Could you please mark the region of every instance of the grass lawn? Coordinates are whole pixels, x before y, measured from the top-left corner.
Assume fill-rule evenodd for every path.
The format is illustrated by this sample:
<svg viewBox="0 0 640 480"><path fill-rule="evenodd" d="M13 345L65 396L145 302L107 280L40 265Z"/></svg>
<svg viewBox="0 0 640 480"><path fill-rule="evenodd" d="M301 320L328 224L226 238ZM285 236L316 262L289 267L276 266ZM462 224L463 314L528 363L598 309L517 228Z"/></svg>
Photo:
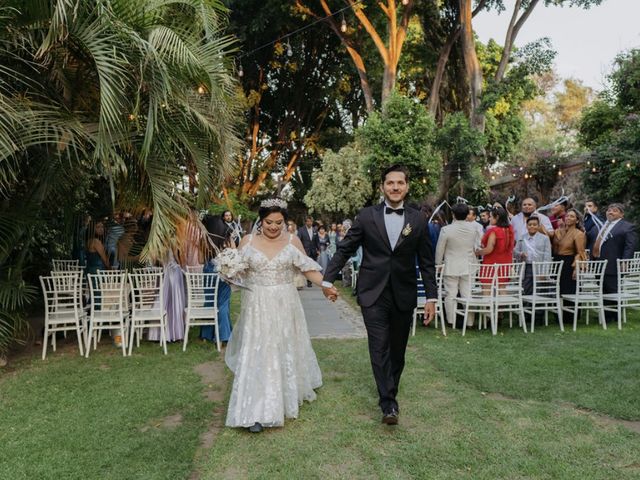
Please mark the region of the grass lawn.
<svg viewBox="0 0 640 480"><path fill-rule="evenodd" d="M156 345L145 345L130 358L123 358L107 343L86 361L70 348L50 355L44 363L35 357L18 360L0 378L0 478L20 479L71 478L209 479L228 478L426 478L512 479L517 478L640 479L640 366L638 362L640 316L633 316L622 332L581 325L577 332L559 333L557 327L540 328L528 336L516 329L503 329L498 338L473 329L463 339L457 330L444 338L432 328L420 328L410 341L400 394L401 419L398 427L381 426L365 340L323 340L313 341L325 379L316 402L302 406L300 418L288 421L285 427L254 435L241 430L222 428L231 376L223 371L216 386L202 382L195 368L204 363L220 371L221 359L211 346L193 342L185 354L174 344L165 358ZM212 447L200 449L202 433L209 431L217 435ZM218 396L204 396L207 389L217 390Z"/></svg>

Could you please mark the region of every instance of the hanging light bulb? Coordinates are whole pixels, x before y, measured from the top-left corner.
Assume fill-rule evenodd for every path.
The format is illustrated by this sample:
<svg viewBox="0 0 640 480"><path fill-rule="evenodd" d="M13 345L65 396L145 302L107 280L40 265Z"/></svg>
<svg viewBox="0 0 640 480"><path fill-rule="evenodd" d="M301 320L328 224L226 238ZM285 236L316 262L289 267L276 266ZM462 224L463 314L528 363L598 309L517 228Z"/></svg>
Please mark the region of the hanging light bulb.
<svg viewBox="0 0 640 480"><path fill-rule="evenodd" d="M560 169L558 172L558 176L562 176L563 173Z"/></svg>
<svg viewBox="0 0 640 480"><path fill-rule="evenodd" d="M614 164L616 163L616 159L615 158L611 160L611 163Z"/></svg>
<svg viewBox="0 0 640 480"><path fill-rule="evenodd" d="M627 168L631 168L631 163L629 162L627 162L626 165Z"/></svg>
<svg viewBox="0 0 640 480"><path fill-rule="evenodd" d="M595 173L596 173L596 169L595 165L592 169L592 172Z"/></svg>
<svg viewBox="0 0 640 480"><path fill-rule="evenodd" d="M402 4L406 6L407 4L408 6L409 1L410 0L402 0Z"/></svg>
<svg viewBox="0 0 640 480"><path fill-rule="evenodd" d="M242 65L240 63L238 70L238 76L242 78L244 75L244 73Z"/></svg>
<svg viewBox="0 0 640 480"><path fill-rule="evenodd" d="M287 42L287 49L286 53L288 57L292 57L293 55L293 51L291 46L288 40Z"/></svg>
<svg viewBox="0 0 640 480"><path fill-rule="evenodd" d="M202 94L201 95L205 93L205 89L204 86L200 85L197 90L198 94Z"/></svg>
<svg viewBox="0 0 640 480"><path fill-rule="evenodd" d="M347 31L347 24L343 13L342 17L340 29L342 33L346 33Z"/></svg>

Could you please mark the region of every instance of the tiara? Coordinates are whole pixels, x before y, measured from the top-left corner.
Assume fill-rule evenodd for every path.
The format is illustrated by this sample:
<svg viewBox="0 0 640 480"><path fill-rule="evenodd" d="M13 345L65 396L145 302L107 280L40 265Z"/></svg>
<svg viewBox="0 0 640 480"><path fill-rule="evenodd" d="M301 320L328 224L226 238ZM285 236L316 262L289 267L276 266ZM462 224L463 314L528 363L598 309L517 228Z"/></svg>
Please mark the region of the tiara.
<svg viewBox="0 0 640 480"><path fill-rule="evenodd" d="M263 200L260 204L260 208L264 208L277 207L284 209L288 208L287 207L287 202L281 199L277 198L270 198L272 199L267 199Z"/></svg>

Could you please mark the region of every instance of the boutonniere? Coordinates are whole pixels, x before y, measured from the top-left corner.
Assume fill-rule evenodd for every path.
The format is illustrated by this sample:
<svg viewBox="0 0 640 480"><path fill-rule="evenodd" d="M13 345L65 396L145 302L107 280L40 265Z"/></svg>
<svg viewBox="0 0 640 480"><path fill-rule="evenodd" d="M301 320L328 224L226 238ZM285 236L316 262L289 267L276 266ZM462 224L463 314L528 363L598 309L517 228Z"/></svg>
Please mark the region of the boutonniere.
<svg viewBox="0 0 640 480"><path fill-rule="evenodd" d="M402 235L403 237L407 237L412 231L412 228L409 222L404 228L402 231Z"/></svg>

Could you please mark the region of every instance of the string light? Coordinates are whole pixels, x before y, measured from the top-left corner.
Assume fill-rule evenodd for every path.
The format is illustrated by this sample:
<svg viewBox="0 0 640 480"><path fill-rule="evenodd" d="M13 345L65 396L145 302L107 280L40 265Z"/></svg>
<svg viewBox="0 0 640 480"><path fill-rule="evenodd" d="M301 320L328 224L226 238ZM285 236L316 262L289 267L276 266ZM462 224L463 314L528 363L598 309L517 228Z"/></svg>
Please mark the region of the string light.
<svg viewBox="0 0 640 480"><path fill-rule="evenodd" d="M288 40L287 42L287 49L286 53L288 57L292 57L293 55L293 51L291 46Z"/></svg>
<svg viewBox="0 0 640 480"><path fill-rule="evenodd" d="M526 172L524 175L525 180L526 179L530 178L529 177L529 176Z"/></svg>
<svg viewBox="0 0 640 480"><path fill-rule="evenodd" d="M631 163L629 162L627 162L626 165L627 168L631 168Z"/></svg>
<svg viewBox="0 0 640 480"><path fill-rule="evenodd" d="M402 4L405 6L409 4L409 0L402 0Z"/></svg>
<svg viewBox="0 0 640 480"><path fill-rule="evenodd" d="M596 169L595 165L592 169L592 172L595 173L596 173Z"/></svg>
<svg viewBox="0 0 640 480"><path fill-rule="evenodd" d="M428 183L427 182L426 178L423 177L422 182L424 184Z"/></svg>
<svg viewBox="0 0 640 480"><path fill-rule="evenodd" d="M238 75L239 77L243 77L244 75L244 73L242 65L240 63L238 70Z"/></svg>
<svg viewBox="0 0 640 480"><path fill-rule="evenodd" d="M342 33L346 33L347 31L347 24L343 13L342 16L342 17L340 29Z"/></svg>
<svg viewBox="0 0 640 480"><path fill-rule="evenodd" d="M615 159L611 159L611 163L614 164L616 163L616 159L614 158Z"/></svg>
<svg viewBox="0 0 640 480"><path fill-rule="evenodd" d="M205 89L204 86L200 85L197 90L198 94L202 94L201 95L205 93Z"/></svg>
<svg viewBox="0 0 640 480"><path fill-rule="evenodd" d="M560 169L558 172L558 176L562 176L563 174L563 173Z"/></svg>

